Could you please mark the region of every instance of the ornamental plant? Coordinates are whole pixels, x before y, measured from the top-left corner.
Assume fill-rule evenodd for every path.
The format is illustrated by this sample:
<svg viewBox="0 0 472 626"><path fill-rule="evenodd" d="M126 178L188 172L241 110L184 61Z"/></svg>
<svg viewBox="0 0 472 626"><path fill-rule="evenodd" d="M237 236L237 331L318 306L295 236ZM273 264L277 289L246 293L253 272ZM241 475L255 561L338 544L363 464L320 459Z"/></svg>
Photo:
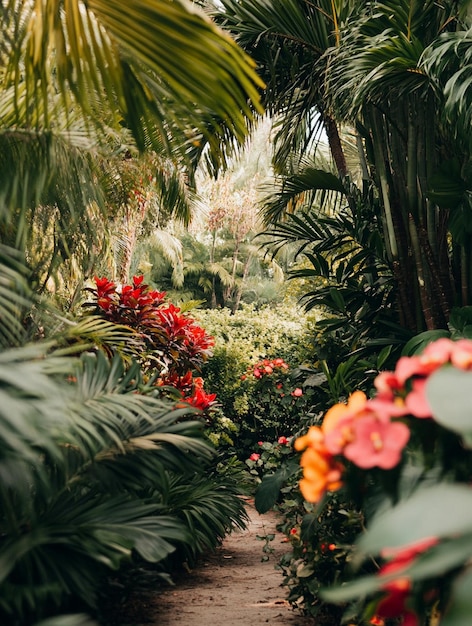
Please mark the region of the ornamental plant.
<svg viewBox="0 0 472 626"><path fill-rule="evenodd" d="M94 300L86 305L93 313L117 324L129 326L136 331L138 344L136 352L140 359L141 363L160 368L160 373L169 378L185 375L188 371L199 370L210 355L215 341L192 317L182 312L180 308L166 301L166 293L153 290L143 282L143 276L133 276L132 284L119 286L106 278L95 277L96 287L88 289Z"/></svg>
<svg viewBox="0 0 472 626"><path fill-rule="evenodd" d="M200 372L203 364L210 356L214 340L193 318L182 312L180 308L166 301L166 292L153 290L143 280L143 276L133 276L132 284L119 286L106 278L95 277L95 288L88 288L93 300L85 305L93 315L101 317L118 325L130 327L135 333L130 343L134 359L139 361L149 383L157 385L163 392L179 401L179 406L189 405L208 414L209 410L216 402L216 393L205 393L203 377L194 375Z"/></svg>
<svg viewBox="0 0 472 626"><path fill-rule="evenodd" d="M275 442L267 441L258 441L256 450L249 455L245 462L251 475L256 483L259 484L264 476L273 472L280 467L287 457L292 454L292 439L285 436L280 436Z"/></svg>
<svg viewBox="0 0 472 626"><path fill-rule="evenodd" d="M356 602L358 623L411 626L464 626L472 613L472 574L469 563L472 552L472 493L470 487L472 476L472 428L469 390L472 383L472 341L465 339L455 341L444 337L427 345L421 353L400 357L393 371L381 372L374 380L375 391L370 398L360 391L353 392L345 404L337 404L328 410L320 425L312 426L294 444L295 449L302 452L300 463L303 475L300 481L300 491L306 501L319 508L334 493L351 497L363 507L367 530L358 537L349 555L353 566L342 586L319 592L324 600L337 603ZM367 562L376 565L376 571L367 576L360 576Z"/></svg>
<svg viewBox="0 0 472 626"><path fill-rule="evenodd" d="M239 410L238 421L240 432L239 442L242 450L248 455L260 441L280 441L280 438L286 438L288 433L298 432L300 425L300 416L306 412L310 404L312 389L304 389L291 371L288 363L281 356L271 359L263 359L248 367L246 371L241 377L242 382L238 405Z"/></svg>

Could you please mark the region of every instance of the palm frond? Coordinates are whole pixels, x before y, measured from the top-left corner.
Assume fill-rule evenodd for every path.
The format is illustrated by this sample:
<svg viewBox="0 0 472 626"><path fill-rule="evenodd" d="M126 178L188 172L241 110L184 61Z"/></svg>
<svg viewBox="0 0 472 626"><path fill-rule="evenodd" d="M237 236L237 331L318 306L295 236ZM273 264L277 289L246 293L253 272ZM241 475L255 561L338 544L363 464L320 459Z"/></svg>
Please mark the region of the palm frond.
<svg viewBox="0 0 472 626"><path fill-rule="evenodd" d="M261 214L265 225L278 223L289 213L299 212L310 207L316 202L320 207L333 205L339 196L345 195L345 190L339 178L333 174L316 168L312 166L307 166L297 173L281 178L274 192L263 200Z"/></svg>
<svg viewBox="0 0 472 626"><path fill-rule="evenodd" d="M92 606L95 600L98 581L106 569L116 568L135 551L148 561L161 561L179 545L193 542L187 527L172 514L163 514L159 498L145 502L144 492L167 493L166 471L193 474L197 468L201 470L213 455L213 449L203 440L201 422L183 420L192 410L173 410L171 403L137 392L143 385L136 365L126 371L118 357L109 362L103 354L82 356L79 368L76 360L47 355L53 344L49 343L0 353L0 436L2 455L0 462L1 537L0 544L0 615L12 625L32 621L30 613L48 599L60 603L65 594L72 593ZM61 543L60 555L55 547Z"/></svg>
<svg viewBox="0 0 472 626"><path fill-rule="evenodd" d="M184 282L183 253L182 244L181 240L165 229L155 229L151 237L151 241L158 246L158 248L164 258L171 264L172 270L172 282L175 287L182 287Z"/></svg>
<svg viewBox="0 0 472 626"><path fill-rule="evenodd" d="M252 116L248 100L258 106L257 86L260 82L248 57L196 7L184 1L173 3L163 0L133 0L124 6L119 0L84 2L73 0L61 8L60 0L49 0L40 7L35 3L10 0L3 14L2 29L15 30L15 36L8 40L8 62L4 81L17 87L25 82L28 105L33 113L42 118L43 126L50 127L51 111L47 93L51 85L57 87L65 99L69 90L87 115L92 114L90 95L99 92L106 98L112 110L119 110L139 146L143 147L150 130L162 121L160 106L168 101L203 131L200 112L211 112L231 121L231 132L241 139L246 133L245 116Z"/></svg>
<svg viewBox="0 0 472 626"><path fill-rule="evenodd" d="M468 139L467 149L470 149L470 138L468 133L464 133L464 129L468 129L472 121L472 75L471 71L472 29L451 33L444 33L432 44L425 50L422 60L425 70L431 78L439 92L444 94L445 102L445 110L448 121L454 121L452 127L456 129L456 139L460 142Z"/></svg>
<svg viewBox="0 0 472 626"><path fill-rule="evenodd" d="M27 280L29 272L24 263L23 255L14 249L0 243L0 344L3 348L20 344L25 331L22 321L25 313L31 304L31 295Z"/></svg>

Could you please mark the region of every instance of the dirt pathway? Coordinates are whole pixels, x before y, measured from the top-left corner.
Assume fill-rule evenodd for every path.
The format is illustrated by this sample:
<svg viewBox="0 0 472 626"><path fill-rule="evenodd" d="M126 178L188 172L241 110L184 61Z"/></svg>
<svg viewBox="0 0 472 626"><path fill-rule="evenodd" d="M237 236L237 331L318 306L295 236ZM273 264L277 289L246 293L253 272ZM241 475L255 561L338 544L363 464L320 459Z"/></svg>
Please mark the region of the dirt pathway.
<svg viewBox="0 0 472 626"><path fill-rule="evenodd" d="M291 626L313 626L313 620L304 617L292 609L285 599L286 591L282 586L282 573L275 569L278 555L288 550L287 544L282 542L283 536L275 530L276 516L272 513L259 515L252 505L248 503L250 522L246 531L232 533L215 553L210 555L195 569L179 579L176 586L166 588L146 598L145 622L131 626L234 626L282 625ZM276 532L276 538L270 544L274 551L266 562L261 561L264 543L256 536L263 536Z"/></svg>

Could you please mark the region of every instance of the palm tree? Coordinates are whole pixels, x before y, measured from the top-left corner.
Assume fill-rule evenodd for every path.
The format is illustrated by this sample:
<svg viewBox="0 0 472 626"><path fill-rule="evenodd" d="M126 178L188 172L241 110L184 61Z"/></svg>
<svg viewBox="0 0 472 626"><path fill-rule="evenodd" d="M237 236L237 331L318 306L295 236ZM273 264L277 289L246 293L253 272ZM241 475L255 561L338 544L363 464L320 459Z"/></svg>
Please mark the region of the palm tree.
<svg viewBox="0 0 472 626"><path fill-rule="evenodd" d="M316 116L324 125L338 173L344 186L344 196L353 211L365 199L345 168L338 149L343 145L333 141L332 128L326 114L339 124L349 124L358 130L359 161L363 172L363 189L372 188L377 202L383 239L390 268L395 280L398 316L402 324L412 332L446 326L452 306L467 305L470 301L470 278L467 274L469 251L467 216L469 210L466 191L470 188L467 170L471 146L460 138L470 120L467 112L467 66L470 18L466 2L446 2L439 5L431 1L378 2L362 3L347 0L342 2L304 1L258 3L225 1L221 19L245 49L257 60L268 89L264 93L263 100L267 108L281 117L282 154L286 157L293 148L306 155L311 148ZM339 191L339 182L331 186L325 176L319 174L310 192L331 188ZM290 208L300 196L295 194L288 198Z"/></svg>
<svg viewBox="0 0 472 626"><path fill-rule="evenodd" d="M81 251L88 263L87 251L100 251L104 246L100 224L108 220L106 195L113 183L113 177L103 176L103 168L117 155L126 160L140 151L152 148L161 160L161 179L180 178L184 167L188 170L187 180L191 183L191 169L204 144L210 144L211 157L217 161L224 158L225 148L219 149L214 137L220 133L223 119L227 146L244 139L252 115L251 106L259 107L256 86L260 83L247 56L193 4L163 0L133 0L124 7L122 1L94 2L51 0L44 2L9 0L0 13L2 31L0 85L1 132L0 229L3 242L24 250L28 247L39 285L44 284L53 269ZM45 241L44 251L33 246L39 232Z"/></svg>

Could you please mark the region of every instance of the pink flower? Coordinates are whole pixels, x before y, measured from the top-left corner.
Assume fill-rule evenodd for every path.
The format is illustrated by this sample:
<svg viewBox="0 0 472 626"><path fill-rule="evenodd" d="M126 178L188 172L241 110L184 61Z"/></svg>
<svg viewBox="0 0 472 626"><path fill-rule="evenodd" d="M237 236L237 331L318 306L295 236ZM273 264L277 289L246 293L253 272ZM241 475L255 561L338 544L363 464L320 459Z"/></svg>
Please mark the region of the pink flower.
<svg viewBox="0 0 472 626"><path fill-rule="evenodd" d="M438 367L448 362L461 369L469 369L472 365L472 342L466 339L462 339L457 342L447 338L442 338L426 346L420 358Z"/></svg>
<svg viewBox="0 0 472 626"><path fill-rule="evenodd" d="M303 391L301 388L297 388L293 390L295 391L290 392L293 397L300 397L303 395Z"/></svg>
<svg viewBox="0 0 472 626"><path fill-rule="evenodd" d="M414 416L418 418L429 418L432 416L431 409L427 400L425 392L427 379L415 379L412 384L412 389L405 399L405 405L409 412Z"/></svg>
<svg viewBox="0 0 472 626"><path fill-rule="evenodd" d="M412 357L401 357L396 364L395 373L399 386L403 387L406 381L413 376L426 376L437 368L436 364L431 363L419 356L414 356Z"/></svg>
<svg viewBox="0 0 472 626"><path fill-rule="evenodd" d="M456 342L455 343L453 350L451 354L451 361L452 365L461 369L470 369L472 366L472 342L469 340L463 339Z"/></svg>
<svg viewBox="0 0 472 626"><path fill-rule="evenodd" d="M254 461L255 461L259 460L261 455L257 453L252 453L249 458L249 460Z"/></svg>
<svg viewBox="0 0 472 626"><path fill-rule="evenodd" d="M261 442L260 440L258 443L259 446L262 446L263 444L262 440Z"/></svg>
<svg viewBox="0 0 472 626"><path fill-rule="evenodd" d="M351 425L353 438L344 448L343 453L346 458L360 467L365 469L375 467L379 467L383 469L390 469L396 466L400 461L402 452L410 437L410 431L404 423L378 420L375 415L365 415L353 421Z"/></svg>
<svg viewBox="0 0 472 626"><path fill-rule="evenodd" d="M290 442L289 441L286 436L282 436L278 438L278 443L282 445L286 445Z"/></svg>

